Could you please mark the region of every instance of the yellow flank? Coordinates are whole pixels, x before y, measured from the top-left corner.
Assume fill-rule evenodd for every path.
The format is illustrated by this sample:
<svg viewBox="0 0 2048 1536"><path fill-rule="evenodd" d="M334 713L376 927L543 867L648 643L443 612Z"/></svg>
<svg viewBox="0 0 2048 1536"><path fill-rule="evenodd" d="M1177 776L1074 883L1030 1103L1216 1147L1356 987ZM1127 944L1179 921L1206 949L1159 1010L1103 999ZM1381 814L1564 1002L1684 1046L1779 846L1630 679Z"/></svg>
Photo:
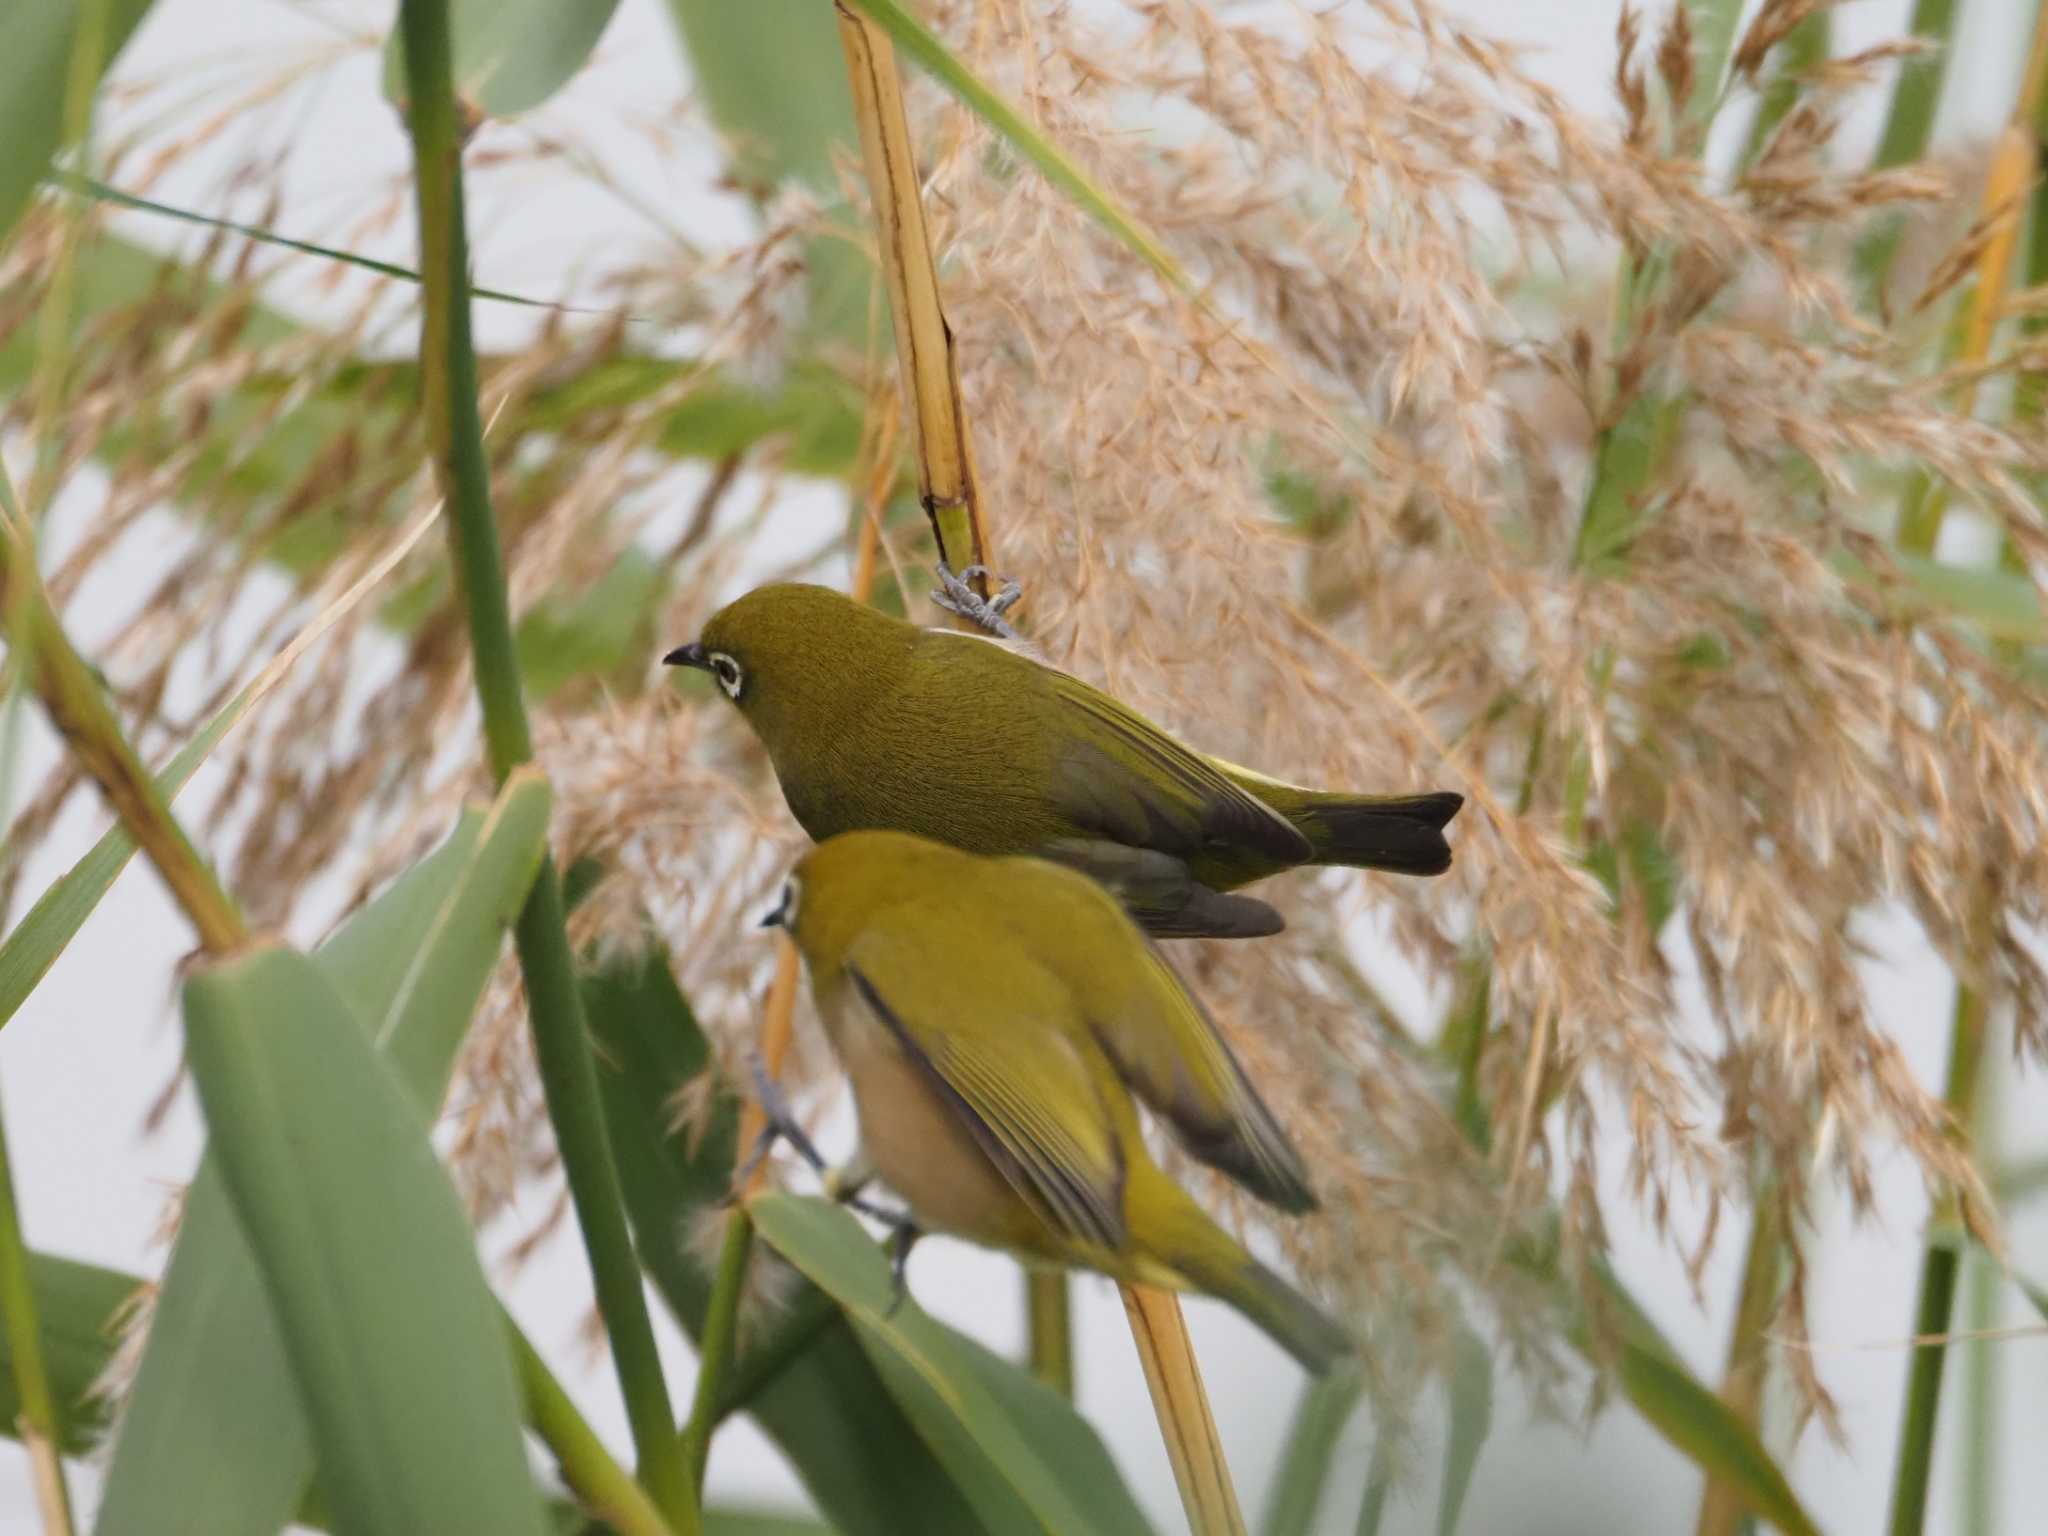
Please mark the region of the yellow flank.
<svg viewBox="0 0 2048 1536"><path fill-rule="evenodd" d="M1312 1369L1322 1369L1350 1348L1341 1329L1213 1222L1151 1159L1132 1091L1152 1102L1189 1149L1289 1210L1312 1205L1299 1159L1208 1018L1118 905L1083 876L1034 859L980 857L898 832L851 832L827 841L798 864L784 911L808 969L829 1038L854 1088L866 1156L922 1226L1054 1264L1089 1268L1123 1280L1212 1293L1240 1308Z"/></svg>

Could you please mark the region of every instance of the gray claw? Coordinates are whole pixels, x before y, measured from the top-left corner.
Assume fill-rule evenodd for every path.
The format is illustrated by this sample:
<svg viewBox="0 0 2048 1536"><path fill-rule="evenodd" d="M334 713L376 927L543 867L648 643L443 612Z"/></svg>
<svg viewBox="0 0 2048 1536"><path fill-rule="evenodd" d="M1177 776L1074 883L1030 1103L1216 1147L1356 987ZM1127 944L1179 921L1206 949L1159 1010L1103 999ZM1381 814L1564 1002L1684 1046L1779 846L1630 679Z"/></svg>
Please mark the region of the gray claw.
<svg viewBox="0 0 2048 1536"><path fill-rule="evenodd" d="M988 632L1008 640L1022 639L1018 632L1002 618L1002 614L1022 597L1022 589L1016 582L1005 580L1002 591L993 599L982 599L968 583L976 576L987 577L991 575L985 566L977 564L956 575L944 561L939 561L936 567L941 589L931 595L938 606L967 618Z"/></svg>
<svg viewBox="0 0 2048 1536"><path fill-rule="evenodd" d="M778 1139L785 1139L816 1172L825 1173L826 1162L797 1119L779 1085L770 1077L758 1052L749 1052L748 1066L756 1096L764 1111L766 1122L760 1135L741 1168L735 1171L734 1188L742 1188Z"/></svg>

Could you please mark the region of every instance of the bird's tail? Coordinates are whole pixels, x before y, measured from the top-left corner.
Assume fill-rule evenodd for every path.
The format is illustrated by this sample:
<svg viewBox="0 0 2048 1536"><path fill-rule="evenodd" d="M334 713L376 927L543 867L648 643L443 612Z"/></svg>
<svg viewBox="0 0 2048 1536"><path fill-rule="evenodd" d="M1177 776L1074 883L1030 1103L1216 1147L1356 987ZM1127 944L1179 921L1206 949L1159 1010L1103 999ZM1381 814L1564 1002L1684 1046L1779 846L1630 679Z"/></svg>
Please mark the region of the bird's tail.
<svg viewBox="0 0 2048 1536"><path fill-rule="evenodd" d="M1424 875L1441 873L1451 865L1451 850L1442 830L1463 805L1463 797L1455 792L1434 792L1408 796L1372 796L1304 791L1293 805L1278 806L1309 839L1315 850L1314 862Z"/></svg>
<svg viewBox="0 0 2048 1536"><path fill-rule="evenodd" d="M1167 1264L1185 1286L1227 1302L1266 1332L1312 1374L1321 1375L1355 1354L1353 1343L1341 1326L1285 1279L1252 1256L1177 1187L1159 1175L1156 1199L1146 1202L1160 1231L1132 1235Z"/></svg>

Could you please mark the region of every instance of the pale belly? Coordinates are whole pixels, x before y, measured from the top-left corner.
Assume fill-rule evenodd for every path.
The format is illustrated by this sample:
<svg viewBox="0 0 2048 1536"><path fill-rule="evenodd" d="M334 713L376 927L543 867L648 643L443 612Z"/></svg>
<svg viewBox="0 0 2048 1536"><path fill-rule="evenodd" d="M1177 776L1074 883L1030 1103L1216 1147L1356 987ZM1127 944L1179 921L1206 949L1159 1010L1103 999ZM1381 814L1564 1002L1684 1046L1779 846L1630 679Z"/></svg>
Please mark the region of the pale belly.
<svg viewBox="0 0 2048 1536"><path fill-rule="evenodd" d="M957 1111L943 1100L923 1067L906 1055L894 1037L848 989L832 1031L855 1096L864 1151L879 1177L905 1201L920 1227L993 1246L1046 1253L1046 1229L985 1154Z"/></svg>

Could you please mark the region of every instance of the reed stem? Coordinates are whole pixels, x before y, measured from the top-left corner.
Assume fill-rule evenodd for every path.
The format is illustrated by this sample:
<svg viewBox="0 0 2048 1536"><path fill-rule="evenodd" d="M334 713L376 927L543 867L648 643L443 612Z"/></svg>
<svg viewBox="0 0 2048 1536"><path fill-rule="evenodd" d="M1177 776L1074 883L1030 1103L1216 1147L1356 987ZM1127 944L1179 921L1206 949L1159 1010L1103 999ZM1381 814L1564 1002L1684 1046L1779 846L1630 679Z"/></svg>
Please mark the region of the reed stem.
<svg viewBox="0 0 2048 1536"><path fill-rule="evenodd" d="M406 0L401 9L421 252L422 300L421 379L433 461L449 511L448 529L457 586L467 619L489 760L498 780L533 758L482 435L469 307L467 242L447 0ZM686 1536L698 1527L696 1496L687 1476L602 1113L597 1076L574 971L559 877L551 859L544 862L514 929L544 1095L591 1268L598 1306L608 1334L643 1479L663 1514Z"/></svg>

